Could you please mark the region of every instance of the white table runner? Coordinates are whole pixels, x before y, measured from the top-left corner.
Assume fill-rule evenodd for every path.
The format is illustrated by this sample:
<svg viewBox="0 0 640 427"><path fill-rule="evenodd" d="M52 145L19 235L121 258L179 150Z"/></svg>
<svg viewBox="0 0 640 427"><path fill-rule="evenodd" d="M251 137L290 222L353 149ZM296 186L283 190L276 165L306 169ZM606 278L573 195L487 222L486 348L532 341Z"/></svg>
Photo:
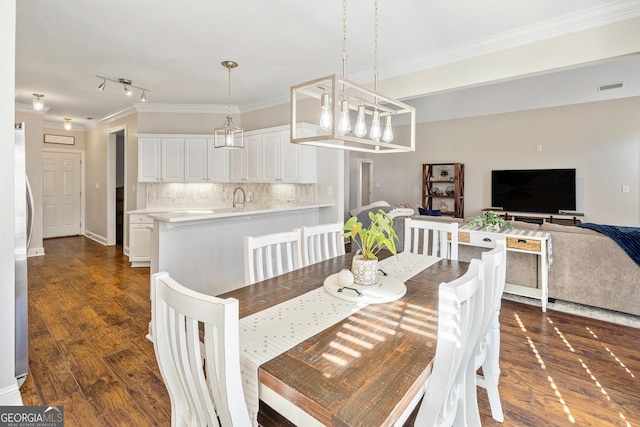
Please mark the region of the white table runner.
<svg viewBox="0 0 640 427"><path fill-rule="evenodd" d="M239 325L240 359L243 388L247 405L252 421L256 426L259 401L258 386L258 369L260 365L272 359L318 333L345 319L368 304L340 300L330 295L321 287L297 297L241 319ZM391 257L379 262L379 266L388 275L399 279L404 282L441 259L419 254L402 253L397 257Z"/></svg>

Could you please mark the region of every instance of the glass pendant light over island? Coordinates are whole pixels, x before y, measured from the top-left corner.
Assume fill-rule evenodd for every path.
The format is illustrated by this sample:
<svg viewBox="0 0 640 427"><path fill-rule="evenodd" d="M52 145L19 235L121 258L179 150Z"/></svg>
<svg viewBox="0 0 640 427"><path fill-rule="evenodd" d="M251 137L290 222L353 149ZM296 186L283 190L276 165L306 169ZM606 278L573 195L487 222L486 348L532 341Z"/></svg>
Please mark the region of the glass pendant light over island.
<svg viewBox="0 0 640 427"><path fill-rule="evenodd" d="M227 148L231 149L240 148L244 148L244 133L243 129L235 126L232 119L230 106L231 94L231 70L239 66L235 61L221 61L222 66L228 69L228 84L227 107L227 115L225 123L223 126L214 130L214 148Z"/></svg>
<svg viewBox="0 0 640 427"><path fill-rule="evenodd" d="M346 79L346 33L347 0L343 0L343 43L342 56L343 70L342 77L335 74L314 80L291 87L291 143L376 153L390 153L415 151L415 108L399 101L378 93L378 0L374 0L374 90ZM298 120L298 108L301 114L309 99L319 100L318 124L321 130L320 135L303 137L297 135L295 131L302 122ZM395 141L392 120L395 115L394 123L401 123L409 127L408 136L401 141ZM351 115L353 111L356 120L355 127L351 127ZM384 130L381 120L384 120Z"/></svg>

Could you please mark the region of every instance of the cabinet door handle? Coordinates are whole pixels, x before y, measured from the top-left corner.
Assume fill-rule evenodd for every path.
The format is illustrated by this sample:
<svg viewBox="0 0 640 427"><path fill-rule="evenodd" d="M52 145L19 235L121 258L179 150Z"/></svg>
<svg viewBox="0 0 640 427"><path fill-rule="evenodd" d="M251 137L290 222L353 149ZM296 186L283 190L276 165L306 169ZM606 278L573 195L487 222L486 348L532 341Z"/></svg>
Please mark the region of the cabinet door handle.
<svg viewBox="0 0 640 427"><path fill-rule="evenodd" d="M516 242L523 244L527 243L527 241L523 239L518 239L518 241Z"/></svg>
<svg viewBox="0 0 640 427"><path fill-rule="evenodd" d="M482 239L484 240L482 241L487 242L492 242L492 239L487 237L486 237Z"/></svg>

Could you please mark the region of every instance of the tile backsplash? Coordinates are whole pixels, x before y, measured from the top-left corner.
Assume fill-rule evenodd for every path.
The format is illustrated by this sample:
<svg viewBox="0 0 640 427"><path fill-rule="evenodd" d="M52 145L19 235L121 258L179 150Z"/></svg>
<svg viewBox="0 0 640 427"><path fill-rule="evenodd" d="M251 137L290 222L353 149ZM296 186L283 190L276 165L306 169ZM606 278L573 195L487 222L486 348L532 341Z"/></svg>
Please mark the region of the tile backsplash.
<svg viewBox="0 0 640 427"><path fill-rule="evenodd" d="M292 203L301 204L314 203L316 199L316 184L297 184L235 183L148 183L146 190L146 207L231 207L233 203L233 191L239 187L244 190L248 204L261 205L282 205ZM242 197L238 194L238 200Z"/></svg>

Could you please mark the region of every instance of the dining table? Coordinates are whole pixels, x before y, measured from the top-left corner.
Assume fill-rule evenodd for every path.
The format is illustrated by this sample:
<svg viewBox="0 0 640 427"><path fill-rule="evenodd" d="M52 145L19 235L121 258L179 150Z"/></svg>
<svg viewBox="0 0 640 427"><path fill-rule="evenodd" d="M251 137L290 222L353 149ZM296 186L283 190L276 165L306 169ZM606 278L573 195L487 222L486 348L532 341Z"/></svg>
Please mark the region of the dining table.
<svg viewBox="0 0 640 427"><path fill-rule="evenodd" d="M462 276L468 269L469 263L420 255L382 255L380 275L400 275L407 292L395 301L380 303L354 303L344 306L347 302L328 294L322 287L327 278L351 266L353 253L349 253L219 295L223 298L234 298L239 301L241 365L244 353L250 355L263 351L259 339L252 347L243 349L243 337L248 329L264 327L265 339L282 337L285 341L284 347L272 354L256 368L258 409L254 415L261 425L274 425L282 415L282 425L371 426L393 426L407 411L416 406L431 370L437 339L438 286ZM302 320L294 328L310 328L306 336L288 344L289 327L275 326L280 317L295 312ZM412 271L394 271L392 259L413 261ZM314 312L308 305L312 305L321 297L330 308Z"/></svg>

